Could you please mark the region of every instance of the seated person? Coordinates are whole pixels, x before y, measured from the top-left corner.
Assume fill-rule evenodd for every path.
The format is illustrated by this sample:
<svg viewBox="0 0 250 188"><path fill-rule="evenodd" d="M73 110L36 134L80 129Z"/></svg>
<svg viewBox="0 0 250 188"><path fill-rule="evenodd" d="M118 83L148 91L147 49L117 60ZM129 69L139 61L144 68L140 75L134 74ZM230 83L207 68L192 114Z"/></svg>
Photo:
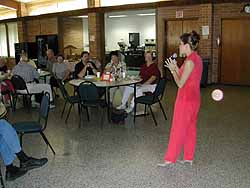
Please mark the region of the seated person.
<svg viewBox="0 0 250 188"><path fill-rule="evenodd" d="M52 49L48 49L46 53L46 56L47 54L45 65L46 63L46 69L51 73L52 73L53 65L53 64L57 62L57 60L54 54L54 51Z"/></svg>
<svg viewBox="0 0 250 188"><path fill-rule="evenodd" d="M110 52L111 63L110 61L105 67L105 72L110 72L112 74L119 74L119 69L123 68L123 70L126 70L126 63L122 61L121 60L121 56L119 52L120 51L114 51ZM115 88L111 88L110 91L110 102L112 102L116 91L118 90L116 89L122 89L118 87Z"/></svg>
<svg viewBox="0 0 250 188"><path fill-rule="evenodd" d="M120 51L113 51L110 53L111 61L111 62L106 65L105 68L105 72L107 72L116 73L114 72L121 68L124 68L122 69L126 70L126 63L122 61L121 60L121 56L119 52Z"/></svg>
<svg viewBox="0 0 250 188"><path fill-rule="evenodd" d="M30 94L31 93L40 93L44 91L46 91L49 93L51 102L53 101L53 97L51 88L49 84L45 84L35 83L35 80L38 80L40 76L39 74L31 65L27 64L28 61L27 54L25 53L21 55L20 62L13 68L12 73L14 75L18 75L23 78L26 83L27 88ZM55 107L55 106L51 104L50 106L51 108Z"/></svg>
<svg viewBox="0 0 250 188"><path fill-rule="evenodd" d="M0 57L0 72L7 73L7 69L8 69L6 65L6 62L4 58Z"/></svg>
<svg viewBox="0 0 250 188"><path fill-rule="evenodd" d="M53 76L51 76L50 80L50 84L52 88L53 91L53 87L59 88L57 87L59 87L56 79L58 79L62 81L64 81L68 79L70 74L70 71L69 71L67 66L65 62L64 64L64 56L62 55L58 55L57 58L57 62L53 64L52 72Z"/></svg>
<svg viewBox="0 0 250 188"><path fill-rule="evenodd" d="M75 78L83 78L87 75L96 75L97 71L97 68L95 64L89 60L89 52L85 51L84 50L81 54L81 61L75 65L75 70L74 75L75 73Z"/></svg>
<svg viewBox="0 0 250 188"><path fill-rule="evenodd" d="M6 180L9 181L15 180L17 178L23 175L29 170L40 167L44 165L48 162L48 158L35 159L37 158L30 157L25 153L24 152L20 146L19 139L15 130L7 120L3 119L6 114L6 109L3 104L0 104L0 154L6 167ZM17 156L20 162L20 167L13 166L13 162Z"/></svg>
<svg viewBox="0 0 250 188"><path fill-rule="evenodd" d="M28 60L27 64L29 64L36 69L37 69L37 66L34 61L28 58ZM21 57L22 55L22 54L27 55L27 53L23 50L22 49ZM29 56L27 56L27 57L28 57Z"/></svg>
<svg viewBox="0 0 250 188"><path fill-rule="evenodd" d="M146 52L145 55L145 59L146 63L141 66L140 75L142 79L141 84L142 85L137 86L136 89L136 97L139 97L145 95L143 94L147 92L151 92L153 93L156 87L158 81L160 77L160 72L156 63L152 61L152 56L151 52ZM129 113L133 110L134 106L134 98L132 98L131 103L130 105L126 106L127 103L130 96L130 95L134 93L134 87L128 86L126 86L124 91L122 99L122 104L116 108L119 109L125 109L127 113Z"/></svg>

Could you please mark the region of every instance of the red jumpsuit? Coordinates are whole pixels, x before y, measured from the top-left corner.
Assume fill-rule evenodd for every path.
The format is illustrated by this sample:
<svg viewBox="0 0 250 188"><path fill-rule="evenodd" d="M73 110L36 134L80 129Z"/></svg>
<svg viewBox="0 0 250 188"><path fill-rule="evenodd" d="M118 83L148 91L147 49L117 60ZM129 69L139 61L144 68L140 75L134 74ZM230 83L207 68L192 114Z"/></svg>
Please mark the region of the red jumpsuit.
<svg viewBox="0 0 250 188"><path fill-rule="evenodd" d="M185 60L191 60L194 64L194 68L186 82L183 87L178 89L177 97L175 102L174 113L172 122L172 126L169 141L168 148L165 154L165 161L169 161L175 163L183 147L184 150L184 160L193 160L195 151L196 141L196 126L200 104L201 99L200 96L200 84L203 66L202 61L200 57L196 52L192 52ZM182 75L184 67L184 63L179 70L180 76Z"/></svg>

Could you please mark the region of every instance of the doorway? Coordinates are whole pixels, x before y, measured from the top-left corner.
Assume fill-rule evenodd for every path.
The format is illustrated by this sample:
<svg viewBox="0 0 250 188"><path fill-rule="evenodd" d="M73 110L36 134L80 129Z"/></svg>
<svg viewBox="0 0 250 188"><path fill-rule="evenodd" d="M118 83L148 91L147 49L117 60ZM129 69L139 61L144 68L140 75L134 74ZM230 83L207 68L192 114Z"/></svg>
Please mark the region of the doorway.
<svg viewBox="0 0 250 188"><path fill-rule="evenodd" d="M227 19L222 21L222 26L221 49L221 55L220 78L220 82L224 84L246 85L250 85L250 77L249 79L250 71L250 58L249 54L250 44L250 19Z"/></svg>

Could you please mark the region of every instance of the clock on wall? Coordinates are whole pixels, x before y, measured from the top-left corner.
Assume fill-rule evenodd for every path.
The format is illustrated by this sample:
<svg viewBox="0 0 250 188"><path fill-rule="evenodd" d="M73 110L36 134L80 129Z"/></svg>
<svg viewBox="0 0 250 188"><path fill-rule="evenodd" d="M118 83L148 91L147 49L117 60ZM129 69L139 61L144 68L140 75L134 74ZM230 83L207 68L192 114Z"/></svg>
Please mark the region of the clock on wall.
<svg viewBox="0 0 250 188"><path fill-rule="evenodd" d="M250 13L250 4L246 4L243 8L243 11L246 13Z"/></svg>

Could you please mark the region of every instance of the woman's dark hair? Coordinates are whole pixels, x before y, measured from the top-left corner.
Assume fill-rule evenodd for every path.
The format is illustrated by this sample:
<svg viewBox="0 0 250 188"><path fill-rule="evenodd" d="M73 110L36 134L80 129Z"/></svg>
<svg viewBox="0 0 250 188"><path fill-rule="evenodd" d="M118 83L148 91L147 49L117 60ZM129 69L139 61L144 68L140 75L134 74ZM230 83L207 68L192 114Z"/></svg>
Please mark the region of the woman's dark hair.
<svg viewBox="0 0 250 188"><path fill-rule="evenodd" d="M88 54L89 56L89 52L88 51L84 51L81 53L81 57L83 57L84 54Z"/></svg>
<svg viewBox="0 0 250 188"><path fill-rule="evenodd" d="M149 51L145 51L144 55L149 54L153 57L153 52L148 50Z"/></svg>
<svg viewBox="0 0 250 188"><path fill-rule="evenodd" d="M119 53L117 49L116 51L111 51L110 54L110 59L113 55L119 57Z"/></svg>
<svg viewBox="0 0 250 188"><path fill-rule="evenodd" d="M193 50L197 50L200 38L200 35L195 31L190 32L192 33L185 33L180 36L181 41L185 44L189 44L191 49Z"/></svg>
<svg viewBox="0 0 250 188"><path fill-rule="evenodd" d="M64 59L65 59L63 54L59 54L58 53L57 58L60 57L62 57L64 61Z"/></svg>

